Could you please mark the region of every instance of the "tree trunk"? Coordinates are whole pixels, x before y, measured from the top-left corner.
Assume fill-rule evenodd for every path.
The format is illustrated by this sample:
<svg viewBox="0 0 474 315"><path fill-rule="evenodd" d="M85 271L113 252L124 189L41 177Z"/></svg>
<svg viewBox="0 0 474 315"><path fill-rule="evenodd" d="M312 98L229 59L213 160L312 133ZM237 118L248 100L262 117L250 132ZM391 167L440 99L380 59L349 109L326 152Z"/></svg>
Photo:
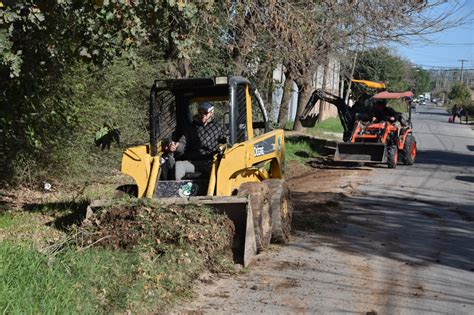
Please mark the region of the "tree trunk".
<svg viewBox="0 0 474 315"><path fill-rule="evenodd" d="M298 86L299 93L298 96L298 102L297 111L293 127L293 130L298 131L303 131L304 129L301 123L300 118L309 99L312 93L311 78L311 74L310 74L300 79L295 81Z"/></svg>
<svg viewBox="0 0 474 315"><path fill-rule="evenodd" d="M327 80L327 76L329 64L329 58L326 58L325 62L324 63L323 71L322 90L326 90ZM324 121L325 117L326 102L322 101L320 101L319 110L318 122Z"/></svg>
<svg viewBox="0 0 474 315"><path fill-rule="evenodd" d="M289 71L285 71L285 76L286 78L283 87L283 93L278 116L278 125L282 128L284 128L286 124L288 119L288 115L289 103L291 99L292 93L293 80L291 78L290 73Z"/></svg>

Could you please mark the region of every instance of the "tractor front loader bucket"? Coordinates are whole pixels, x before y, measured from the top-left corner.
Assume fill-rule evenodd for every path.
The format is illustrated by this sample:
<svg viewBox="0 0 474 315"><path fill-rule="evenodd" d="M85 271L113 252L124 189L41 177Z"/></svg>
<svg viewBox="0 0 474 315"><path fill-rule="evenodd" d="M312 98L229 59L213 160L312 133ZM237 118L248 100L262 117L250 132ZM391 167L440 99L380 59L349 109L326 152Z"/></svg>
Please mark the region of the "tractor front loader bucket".
<svg viewBox="0 0 474 315"><path fill-rule="evenodd" d="M171 204L199 204L208 205L214 209L217 213L225 214L233 223L234 227L234 233L232 241L232 249L234 261L241 264L245 267L249 265L252 259L257 253L256 241L252 211L248 197L224 196L200 196L187 198L177 197L153 199L164 205Z"/></svg>
<svg viewBox="0 0 474 315"><path fill-rule="evenodd" d="M385 144L381 143L344 143L342 142L337 144L336 151L334 157L334 161L358 162L373 163L381 163L386 162L386 148Z"/></svg>

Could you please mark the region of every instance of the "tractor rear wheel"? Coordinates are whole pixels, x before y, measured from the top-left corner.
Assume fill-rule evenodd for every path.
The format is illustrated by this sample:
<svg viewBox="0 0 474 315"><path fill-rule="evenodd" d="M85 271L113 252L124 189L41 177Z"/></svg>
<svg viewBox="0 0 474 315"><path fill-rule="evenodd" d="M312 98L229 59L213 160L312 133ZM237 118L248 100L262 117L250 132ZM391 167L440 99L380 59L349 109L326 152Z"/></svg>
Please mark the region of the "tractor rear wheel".
<svg viewBox="0 0 474 315"><path fill-rule="evenodd" d="M417 151L417 146L416 141L412 134L408 134L406 138L403 151L402 154L402 160L405 165L413 165L416 157Z"/></svg>
<svg viewBox="0 0 474 315"><path fill-rule="evenodd" d="M272 236L271 238L272 242L285 244L289 242L291 233L291 226L293 209L293 205L290 198L290 193L286 182L282 179L270 179L263 182L268 186L270 196L270 208L272 220Z"/></svg>
<svg viewBox="0 0 474 315"><path fill-rule="evenodd" d="M269 190L267 186L262 183L256 182L250 182L248 183L244 183L239 187L238 196L248 196L252 212L255 234L257 249L259 253L268 247L270 243L272 234L272 224L269 199Z"/></svg>
<svg viewBox="0 0 474 315"><path fill-rule="evenodd" d="M398 148L396 142L395 144L391 144L387 146L387 162L388 168L396 168L398 160Z"/></svg>

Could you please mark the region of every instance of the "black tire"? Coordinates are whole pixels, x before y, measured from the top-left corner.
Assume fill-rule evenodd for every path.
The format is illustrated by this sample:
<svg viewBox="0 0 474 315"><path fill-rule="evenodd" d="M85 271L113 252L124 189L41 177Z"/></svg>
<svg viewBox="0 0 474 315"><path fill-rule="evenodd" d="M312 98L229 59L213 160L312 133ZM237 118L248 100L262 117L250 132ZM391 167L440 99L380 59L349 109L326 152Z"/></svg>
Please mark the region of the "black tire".
<svg viewBox="0 0 474 315"><path fill-rule="evenodd" d="M396 144L389 144L387 147L387 164L388 168L396 168L398 160L398 148Z"/></svg>
<svg viewBox="0 0 474 315"><path fill-rule="evenodd" d="M401 155L402 159L402 162L406 165L413 165L415 161L417 150L415 137L411 134L408 134L406 138L404 146L404 148Z"/></svg>
<svg viewBox="0 0 474 315"><path fill-rule="evenodd" d="M282 179L270 179L263 182L268 186L270 197L270 208L272 220L272 236L271 238L272 242L277 243L285 244L289 242L291 234L291 227L293 211L293 205L291 201L290 193L286 182Z"/></svg>
<svg viewBox="0 0 474 315"><path fill-rule="evenodd" d="M270 211L269 194L268 187L262 183L254 182L245 183L240 186L238 192L238 196L248 196L252 211L254 226L257 249L259 253L268 247L270 243L272 235L272 223Z"/></svg>

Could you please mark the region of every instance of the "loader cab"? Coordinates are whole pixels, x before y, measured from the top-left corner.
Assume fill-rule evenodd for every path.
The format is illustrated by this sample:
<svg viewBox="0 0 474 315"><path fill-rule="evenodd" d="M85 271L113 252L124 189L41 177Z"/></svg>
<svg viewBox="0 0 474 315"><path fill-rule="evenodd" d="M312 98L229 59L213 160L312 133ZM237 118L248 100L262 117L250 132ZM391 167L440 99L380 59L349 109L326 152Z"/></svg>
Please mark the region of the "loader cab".
<svg viewBox="0 0 474 315"><path fill-rule="evenodd" d="M156 80L152 87L150 97L150 137L151 155L155 156L158 152L159 141L178 138L191 124L194 116L197 112L197 105L201 102L208 102L214 105L215 111L214 121L222 123L228 135L228 146L253 138L258 128L268 131L269 127L267 116L264 106L254 95L249 81L240 77L214 77L216 78L194 79ZM259 121L252 123L255 119Z"/></svg>
<svg viewBox="0 0 474 315"><path fill-rule="evenodd" d="M274 130L270 131L266 112L258 93L245 78L235 76L196 79L156 80L152 85L149 102L149 123L150 143L125 149L122 159L121 172L132 177L135 183L133 196L151 198L202 196L232 196L244 182L259 182L272 178L282 178L284 161L284 134L282 130ZM172 140L177 140L190 125L197 105L202 102L210 102L214 106L215 114L214 121L222 126L226 134L226 143L219 146L211 161L212 167L209 175L197 174L186 174L186 179L176 181L173 177L172 165L165 147Z"/></svg>

